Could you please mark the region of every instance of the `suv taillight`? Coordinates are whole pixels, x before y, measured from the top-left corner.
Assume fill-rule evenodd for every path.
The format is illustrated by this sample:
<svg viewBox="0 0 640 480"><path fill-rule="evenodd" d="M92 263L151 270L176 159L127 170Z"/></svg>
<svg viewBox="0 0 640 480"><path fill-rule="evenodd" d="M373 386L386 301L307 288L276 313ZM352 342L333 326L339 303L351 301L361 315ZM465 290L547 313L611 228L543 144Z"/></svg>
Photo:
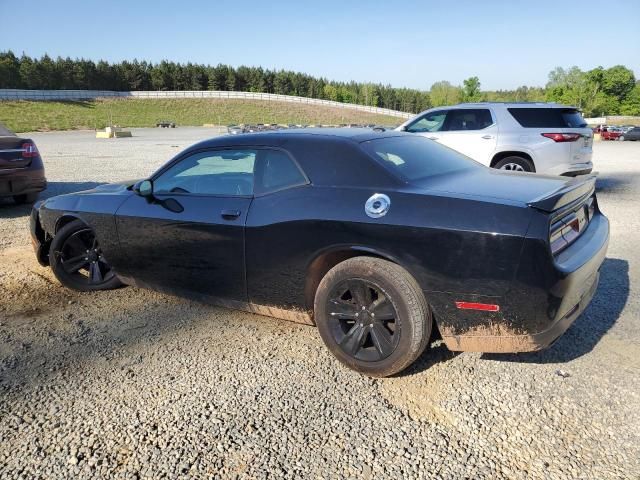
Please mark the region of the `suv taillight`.
<svg viewBox="0 0 640 480"><path fill-rule="evenodd" d="M37 148L35 144L31 142L27 142L22 144L22 148L23 152L22 157L25 158L33 158L38 156L38 152Z"/></svg>
<svg viewBox="0 0 640 480"><path fill-rule="evenodd" d="M558 143L567 142L573 142L577 140L583 136L577 133L542 133L541 135L554 141Z"/></svg>

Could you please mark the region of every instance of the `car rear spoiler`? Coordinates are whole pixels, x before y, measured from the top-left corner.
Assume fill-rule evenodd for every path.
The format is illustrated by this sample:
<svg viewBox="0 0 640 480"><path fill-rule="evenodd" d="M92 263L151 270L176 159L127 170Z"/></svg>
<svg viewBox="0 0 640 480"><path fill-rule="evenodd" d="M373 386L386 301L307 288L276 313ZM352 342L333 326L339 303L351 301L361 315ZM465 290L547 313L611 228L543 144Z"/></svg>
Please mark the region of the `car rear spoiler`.
<svg viewBox="0 0 640 480"><path fill-rule="evenodd" d="M550 193L528 202L528 206L547 212L553 212L581 198L590 196L595 190L595 185L597 173L592 174L576 176L565 183L565 185Z"/></svg>

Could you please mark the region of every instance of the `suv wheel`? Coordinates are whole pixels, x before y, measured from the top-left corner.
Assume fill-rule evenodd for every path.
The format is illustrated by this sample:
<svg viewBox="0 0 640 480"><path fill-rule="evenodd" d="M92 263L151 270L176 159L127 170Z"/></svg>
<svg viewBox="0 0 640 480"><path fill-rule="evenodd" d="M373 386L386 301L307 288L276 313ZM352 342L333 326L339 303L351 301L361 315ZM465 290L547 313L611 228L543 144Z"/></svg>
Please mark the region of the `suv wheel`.
<svg viewBox="0 0 640 480"><path fill-rule="evenodd" d="M509 156L498 161L494 166L494 168L499 169L511 171L526 172L536 172L533 163L528 159L522 157L516 156Z"/></svg>
<svg viewBox="0 0 640 480"><path fill-rule="evenodd" d="M330 270L321 281L316 293L314 306L315 320L320 334L327 347L346 366L367 375L382 377L400 372L416 360L424 350L430 337L432 325L431 313L421 289L413 277L400 266L382 259L367 257L356 257L342 262Z"/></svg>

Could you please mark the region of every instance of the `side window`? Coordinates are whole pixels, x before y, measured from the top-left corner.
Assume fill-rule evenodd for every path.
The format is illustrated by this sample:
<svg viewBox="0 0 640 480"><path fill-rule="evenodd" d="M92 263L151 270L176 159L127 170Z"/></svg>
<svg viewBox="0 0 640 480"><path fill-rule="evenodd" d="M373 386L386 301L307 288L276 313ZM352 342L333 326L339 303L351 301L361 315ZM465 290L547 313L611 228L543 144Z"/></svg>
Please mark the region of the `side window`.
<svg viewBox="0 0 640 480"><path fill-rule="evenodd" d="M490 111L487 109L457 109L450 111L447 120L446 130L451 131L481 130L493 124L493 122Z"/></svg>
<svg viewBox="0 0 640 480"><path fill-rule="evenodd" d="M260 150L258 154L258 163L256 167L256 178L255 193L260 194L275 191L294 186L302 185L307 183L306 178L295 163L286 153L276 150Z"/></svg>
<svg viewBox="0 0 640 480"><path fill-rule="evenodd" d="M407 127L406 131L413 133L432 132L436 132L442 130L447 113L446 109L429 113L421 117L416 121Z"/></svg>
<svg viewBox="0 0 640 480"><path fill-rule="evenodd" d="M154 192L160 194L181 193L240 196L253 194L254 165L257 154L257 150L233 150L218 150L195 153L181 160L154 180Z"/></svg>

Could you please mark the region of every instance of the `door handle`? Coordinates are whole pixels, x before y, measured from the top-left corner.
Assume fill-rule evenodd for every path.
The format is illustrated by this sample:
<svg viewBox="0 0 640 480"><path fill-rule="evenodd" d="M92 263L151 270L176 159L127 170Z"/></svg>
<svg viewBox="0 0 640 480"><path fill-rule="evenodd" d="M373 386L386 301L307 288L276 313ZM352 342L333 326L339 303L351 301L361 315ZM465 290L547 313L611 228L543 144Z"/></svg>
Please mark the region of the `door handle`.
<svg viewBox="0 0 640 480"><path fill-rule="evenodd" d="M440 138L435 136L434 136L431 136L427 137L428 139L433 140L437 140Z"/></svg>
<svg viewBox="0 0 640 480"><path fill-rule="evenodd" d="M488 134L481 137L483 139L492 139L494 138L493 135L488 135Z"/></svg>
<svg viewBox="0 0 640 480"><path fill-rule="evenodd" d="M240 210L230 209L225 209L221 211L221 215L224 219L233 220L237 219L241 214Z"/></svg>

